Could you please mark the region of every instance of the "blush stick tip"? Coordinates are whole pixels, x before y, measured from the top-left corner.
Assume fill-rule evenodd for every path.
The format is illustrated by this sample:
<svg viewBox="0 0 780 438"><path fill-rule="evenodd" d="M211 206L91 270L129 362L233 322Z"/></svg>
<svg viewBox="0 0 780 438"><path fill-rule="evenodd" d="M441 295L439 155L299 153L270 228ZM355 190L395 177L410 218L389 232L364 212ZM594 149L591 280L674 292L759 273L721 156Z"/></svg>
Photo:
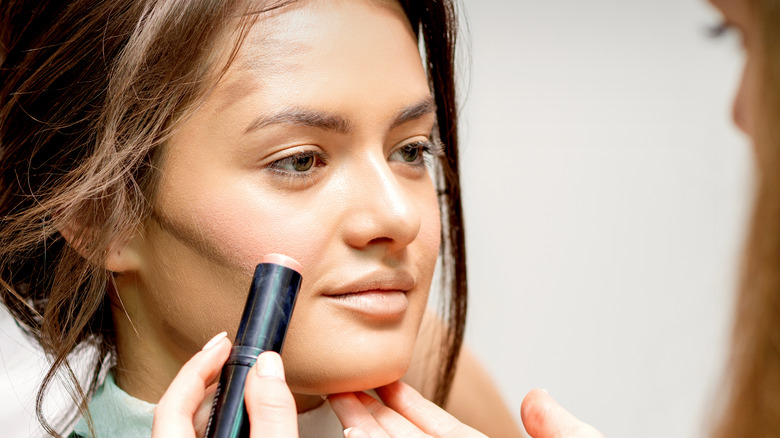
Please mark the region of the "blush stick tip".
<svg viewBox="0 0 780 438"><path fill-rule="evenodd" d="M300 263L291 257L281 254L273 253L271 254L267 254L262 257L261 263L271 263L280 265L294 270L300 274L302 270L302 267Z"/></svg>

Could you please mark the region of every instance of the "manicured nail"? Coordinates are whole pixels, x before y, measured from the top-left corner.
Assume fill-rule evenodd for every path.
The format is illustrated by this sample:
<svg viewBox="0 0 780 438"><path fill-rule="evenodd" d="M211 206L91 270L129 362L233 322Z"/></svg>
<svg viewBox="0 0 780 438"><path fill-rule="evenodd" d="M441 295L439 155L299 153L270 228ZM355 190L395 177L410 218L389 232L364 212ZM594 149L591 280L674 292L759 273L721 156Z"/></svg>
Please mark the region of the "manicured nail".
<svg viewBox="0 0 780 438"><path fill-rule="evenodd" d="M345 429L343 432L345 438L349 438L349 435L353 428L352 427Z"/></svg>
<svg viewBox="0 0 780 438"><path fill-rule="evenodd" d="M271 352L263 352L258 356L256 366L256 372L259 377L273 377L284 381L285 379L281 358L277 353Z"/></svg>
<svg viewBox="0 0 780 438"><path fill-rule="evenodd" d="M221 332L215 336L210 340L206 343L202 349L204 351L209 349L213 347L220 341L227 336L227 332Z"/></svg>

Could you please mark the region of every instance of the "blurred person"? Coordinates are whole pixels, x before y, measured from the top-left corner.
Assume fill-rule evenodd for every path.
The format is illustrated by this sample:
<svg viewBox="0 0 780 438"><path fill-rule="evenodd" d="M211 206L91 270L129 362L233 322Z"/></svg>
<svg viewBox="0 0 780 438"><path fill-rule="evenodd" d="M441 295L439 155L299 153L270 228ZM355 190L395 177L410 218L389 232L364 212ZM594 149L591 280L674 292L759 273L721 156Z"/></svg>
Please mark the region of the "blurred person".
<svg viewBox="0 0 780 438"><path fill-rule="evenodd" d="M751 140L755 154L756 184L751 224L745 247L738 295L725 401L715 433L716 438L739 437L780 437L780 2L775 0L710 0L723 16L723 23L715 29L715 34L734 32L740 36L745 59L742 76L733 105L733 118L736 124Z"/></svg>

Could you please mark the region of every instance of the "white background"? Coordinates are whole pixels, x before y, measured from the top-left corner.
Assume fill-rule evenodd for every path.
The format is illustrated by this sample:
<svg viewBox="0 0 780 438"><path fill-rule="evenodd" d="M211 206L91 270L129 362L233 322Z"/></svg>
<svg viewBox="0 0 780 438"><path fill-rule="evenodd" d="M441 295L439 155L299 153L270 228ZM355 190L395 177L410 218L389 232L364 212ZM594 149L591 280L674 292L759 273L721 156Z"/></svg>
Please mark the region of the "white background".
<svg viewBox="0 0 780 438"><path fill-rule="evenodd" d="M534 1L464 0L471 48L461 68L471 79L464 82L462 165L471 293L467 342L485 361L517 415L523 396L532 387L544 387L576 415L600 428L609 437L702 437L712 421L712 404L723 393L719 381L725 355L738 256L749 203L751 156L746 142L731 126L729 118L730 97L738 79L740 54L733 41L712 42L705 29L719 18L700 0L554 0ZM39 361L5 315L0 316L0 420L4 436L25 436L31 423L31 392L37 381Z"/></svg>

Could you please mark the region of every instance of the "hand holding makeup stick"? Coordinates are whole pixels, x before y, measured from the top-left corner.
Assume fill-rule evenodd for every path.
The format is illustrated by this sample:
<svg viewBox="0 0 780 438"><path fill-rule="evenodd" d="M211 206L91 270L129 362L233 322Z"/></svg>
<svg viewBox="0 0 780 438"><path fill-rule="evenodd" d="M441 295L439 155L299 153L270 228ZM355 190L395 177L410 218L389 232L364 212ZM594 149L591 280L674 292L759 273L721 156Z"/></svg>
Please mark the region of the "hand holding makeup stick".
<svg viewBox="0 0 780 438"><path fill-rule="evenodd" d="M539 389L534 389L525 396L521 409L522 420L528 434L533 438L604 438L603 434L591 426L578 420L556 402L546 391Z"/></svg>
<svg viewBox="0 0 780 438"><path fill-rule="evenodd" d="M208 342L205 347L187 362L174 379L159 402L155 411L152 438L189 438L200 437L204 434L211 401L209 388L213 389L218 376L230 352L231 344L226 338L225 333L221 333ZM294 438L298 437L297 424L297 412L293 397L284 379L284 372L280 356L273 352L263 352L247 377L245 399L251 427L250 437Z"/></svg>

